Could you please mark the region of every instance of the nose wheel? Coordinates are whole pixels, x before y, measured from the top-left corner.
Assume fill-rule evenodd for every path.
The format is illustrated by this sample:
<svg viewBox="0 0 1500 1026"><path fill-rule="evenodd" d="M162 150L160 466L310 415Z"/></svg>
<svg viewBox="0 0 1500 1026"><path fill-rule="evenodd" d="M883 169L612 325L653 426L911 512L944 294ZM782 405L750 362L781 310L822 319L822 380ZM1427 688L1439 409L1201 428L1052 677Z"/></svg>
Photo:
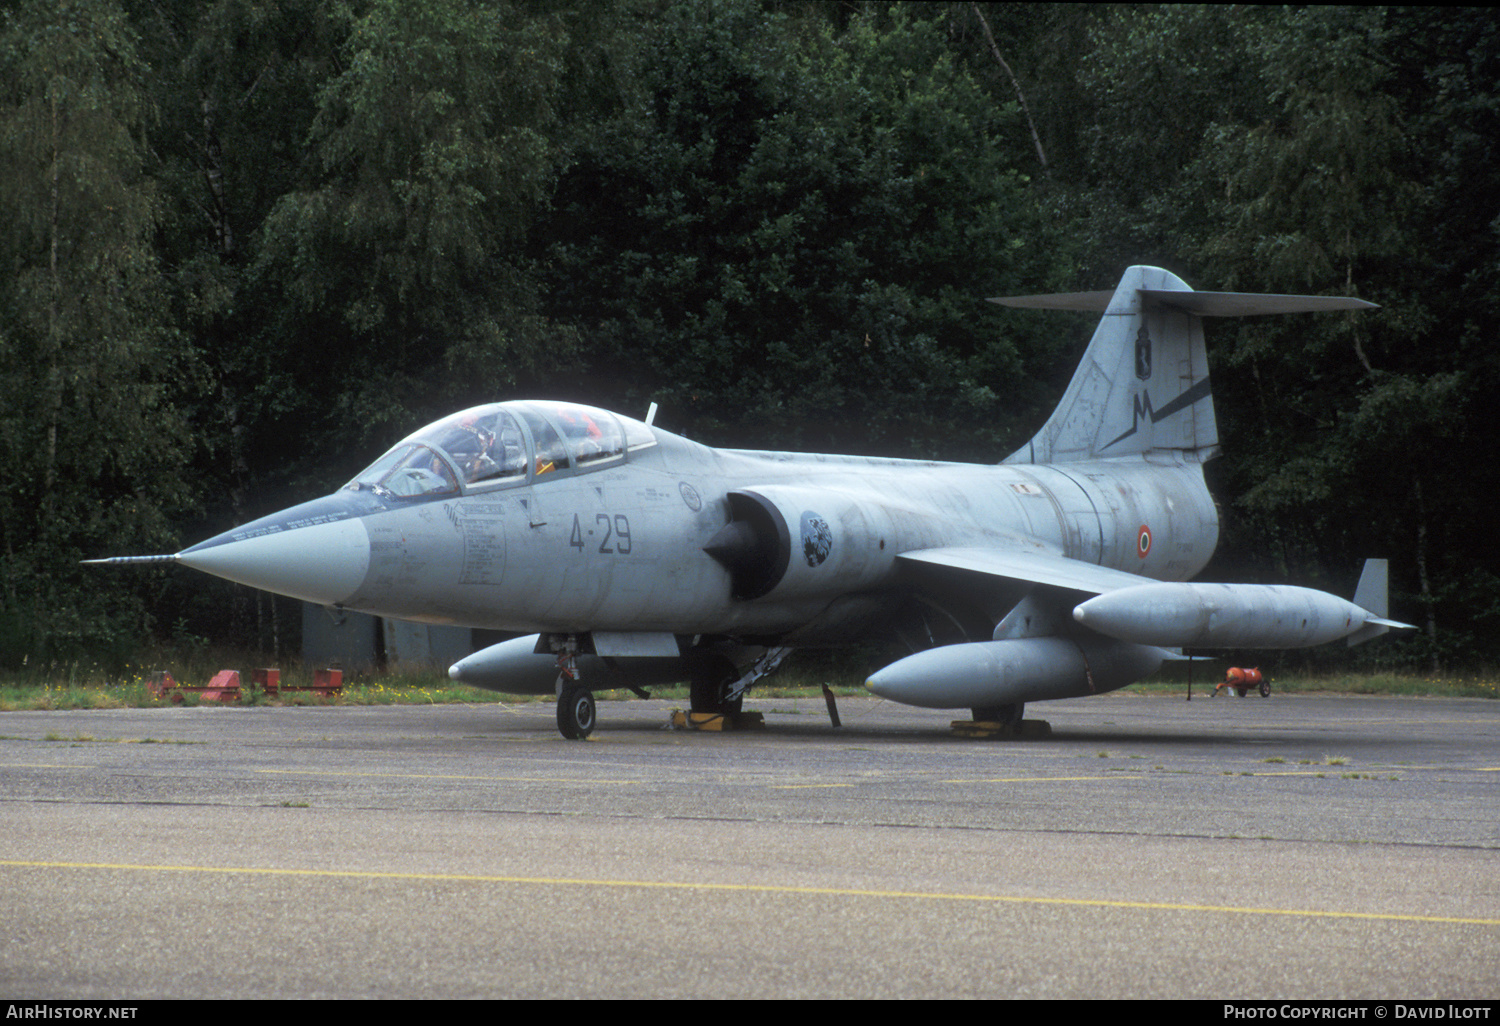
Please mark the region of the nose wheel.
<svg viewBox="0 0 1500 1026"><path fill-rule="evenodd" d="M597 713L595 700L590 690L580 682L577 664L578 647L576 638L569 636L553 646L558 656L557 702L556 713L558 728L564 738L570 740L584 740L594 731Z"/></svg>
<svg viewBox="0 0 1500 1026"><path fill-rule="evenodd" d="M564 689L559 697L557 707L557 721L559 730L563 737L570 740L584 740L591 734L596 724L596 703L591 691L584 687L573 685Z"/></svg>

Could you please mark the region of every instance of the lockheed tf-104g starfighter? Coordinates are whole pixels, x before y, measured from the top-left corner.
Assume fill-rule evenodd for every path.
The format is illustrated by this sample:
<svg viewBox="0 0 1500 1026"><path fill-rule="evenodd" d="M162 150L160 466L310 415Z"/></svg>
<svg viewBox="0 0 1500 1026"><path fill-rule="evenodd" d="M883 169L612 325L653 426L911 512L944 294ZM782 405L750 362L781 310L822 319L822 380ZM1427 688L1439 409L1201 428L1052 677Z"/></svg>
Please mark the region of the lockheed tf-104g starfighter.
<svg viewBox="0 0 1500 1026"><path fill-rule="evenodd" d="M173 562L282 595L385 617L524 633L458 661L449 672L455 680L509 693L556 693L559 729L568 738L585 738L595 726L594 690L688 680L695 712L737 712L744 692L791 648L900 637L913 651L868 678L873 694L920 707L972 709L975 719L1018 724L1025 702L1107 693L1148 675L1183 648L1292 648L1346 638L1352 644L1405 625L1386 619L1385 563L1370 561L1352 603L1322 591L1282 586L1185 583L1206 565L1216 546L1219 522L1202 471L1219 446L1202 332L1205 317L1367 309L1373 305L1350 298L1199 292L1162 268L1136 266L1111 291L996 299L1014 307L1102 311L1102 319L1059 406L1034 438L998 464L986 465L708 448L644 422L569 402L509 401L464 410L408 436L337 492L223 533L174 555L107 559L106 563Z"/></svg>

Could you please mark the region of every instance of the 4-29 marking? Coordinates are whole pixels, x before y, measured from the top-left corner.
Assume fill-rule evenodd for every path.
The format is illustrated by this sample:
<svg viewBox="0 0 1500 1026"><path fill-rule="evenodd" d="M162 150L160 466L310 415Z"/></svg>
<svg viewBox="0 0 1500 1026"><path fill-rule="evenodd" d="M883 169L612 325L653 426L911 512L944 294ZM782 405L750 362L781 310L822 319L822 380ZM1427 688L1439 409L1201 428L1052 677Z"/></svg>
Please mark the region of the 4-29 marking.
<svg viewBox="0 0 1500 1026"><path fill-rule="evenodd" d="M595 529L587 532L591 540L599 530L603 535L596 550L603 554L630 554L632 546L632 539L630 526L627 515L599 513L595 515ZM575 514L569 545L582 551L586 545L580 514Z"/></svg>

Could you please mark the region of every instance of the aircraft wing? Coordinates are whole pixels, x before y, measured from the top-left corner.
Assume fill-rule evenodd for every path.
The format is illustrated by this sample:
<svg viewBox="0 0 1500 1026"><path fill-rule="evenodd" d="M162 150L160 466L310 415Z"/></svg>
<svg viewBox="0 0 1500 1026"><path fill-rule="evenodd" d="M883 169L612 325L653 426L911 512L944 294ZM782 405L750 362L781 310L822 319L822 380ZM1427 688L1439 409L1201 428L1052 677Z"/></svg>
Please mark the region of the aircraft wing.
<svg viewBox="0 0 1500 1026"><path fill-rule="evenodd" d="M955 569L1010 580L1044 585L1092 594L1098 594L1151 582L1149 578L1050 553L974 547L946 547L905 552L897 556L898 561Z"/></svg>

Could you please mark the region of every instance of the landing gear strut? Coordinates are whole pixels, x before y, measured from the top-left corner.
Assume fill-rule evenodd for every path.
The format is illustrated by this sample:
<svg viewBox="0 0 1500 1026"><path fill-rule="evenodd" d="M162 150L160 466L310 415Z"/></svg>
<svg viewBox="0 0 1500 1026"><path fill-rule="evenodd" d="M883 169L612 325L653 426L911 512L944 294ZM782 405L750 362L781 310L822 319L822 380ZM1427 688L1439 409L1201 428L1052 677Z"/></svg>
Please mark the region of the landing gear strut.
<svg viewBox="0 0 1500 1026"><path fill-rule="evenodd" d="M1011 703L990 707L976 707L971 710L974 721L998 723L1017 731L1022 723L1024 708L1024 703Z"/></svg>
<svg viewBox="0 0 1500 1026"><path fill-rule="evenodd" d="M597 714L595 700L590 690L579 681L577 662L578 648L576 638L569 636L559 644L554 642L558 667L556 716L559 732L568 740L584 740L591 734L596 724Z"/></svg>
<svg viewBox="0 0 1500 1026"><path fill-rule="evenodd" d="M761 679L775 672L790 652L787 647L772 647L766 649L749 670L742 675L731 660L721 653L705 650L695 650L690 671L690 704L693 713L722 715L734 719L741 715L744 695L748 689Z"/></svg>

